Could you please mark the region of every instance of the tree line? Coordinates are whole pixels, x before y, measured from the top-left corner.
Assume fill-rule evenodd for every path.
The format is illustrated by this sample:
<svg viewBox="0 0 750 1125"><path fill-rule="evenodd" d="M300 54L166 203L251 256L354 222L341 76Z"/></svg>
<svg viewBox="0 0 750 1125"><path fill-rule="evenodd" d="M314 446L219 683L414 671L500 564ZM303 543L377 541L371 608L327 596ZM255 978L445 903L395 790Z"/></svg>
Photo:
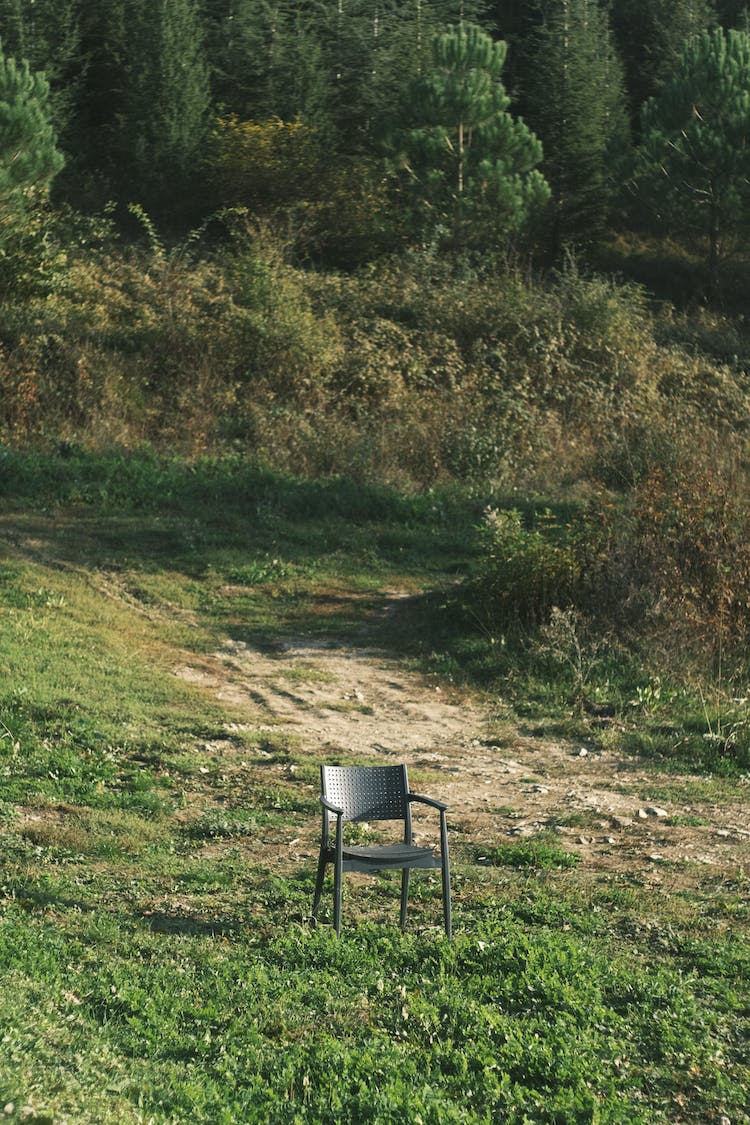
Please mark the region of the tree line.
<svg viewBox="0 0 750 1125"><path fill-rule="evenodd" d="M697 230L705 238L712 276L718 271L724 232L744 229L750 220L750 47L748 12L740 0L427 0L78 0L0 0L0 198L5 232L51 187L53 203L95 214L108 204L136 204L168 230L184 231L220 208L243 207L253 214L285 218L310 258L345 267L413 242L487 251L526 237L551 253L594 242L608 229L636 222L663 232Z"/></svg>

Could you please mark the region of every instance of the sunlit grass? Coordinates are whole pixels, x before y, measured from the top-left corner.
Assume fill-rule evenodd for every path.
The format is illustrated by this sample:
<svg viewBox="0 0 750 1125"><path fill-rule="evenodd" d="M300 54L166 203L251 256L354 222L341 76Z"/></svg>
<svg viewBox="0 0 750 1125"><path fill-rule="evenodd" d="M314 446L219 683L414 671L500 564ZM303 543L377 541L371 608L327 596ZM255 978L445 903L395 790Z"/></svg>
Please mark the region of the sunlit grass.
<svg viewBox="0 0 750 1125"><path fill-rule="evenodd" d="M658 883L652 874L598 876L551 833L510 843L455 830L452 847L456 941L442 937L439 878L414 873L407 935L398 932L399 879L390 875L352 879L345 891L343 939L332 938L329 883L318 932L308 929L319 824L316 756L285 731L260 730L253 703L219 703L209 677L228 640L258 643L270 651L299 630L371 640L468 692L477 681L497 694L508 664L491 680L492 645L470 647L468 623L439 608L455 581L456 560L470 565L472 511L431 512L397 497L356 495L346 487L299 485L233 466L209 471L145 461L139 471L82 461L78 485L67 461L58 475L33 456L15 467L29 507L0 517L8 547L0 563L0 1027L0 1106L9 1122L394 1122L621 1123L747 1121L747 892L742 871L698 874L688 882ZM733 778L667 774L634 755L614 783L646 800L741 805L746 786ZM503 701L493 750L510 751L519 714ZM287 685L323 682L302 661L277 669ZM560 684L553 715L536 696L534 725L563 723ZM389 588L413 592L397 614L385 615ZM511 804L496 807L498 833L505 830L517 809ZM586 815L571 813L557 823L585 829ZM178 673L188 665L207 676L190 681ZM523 694L517 665L508 693ZM469 649L483 669L473 680ZM417 768L413 783L431 778Z"/></svg>

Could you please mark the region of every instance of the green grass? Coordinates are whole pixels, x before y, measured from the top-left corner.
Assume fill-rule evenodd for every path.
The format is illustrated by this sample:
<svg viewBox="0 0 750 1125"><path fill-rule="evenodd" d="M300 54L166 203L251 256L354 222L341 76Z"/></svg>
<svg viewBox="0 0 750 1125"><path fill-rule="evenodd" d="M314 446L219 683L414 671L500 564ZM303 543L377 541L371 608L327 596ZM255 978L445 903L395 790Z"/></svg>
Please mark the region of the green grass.
<svg viewBox="0 0 750 1125"><path fill-rule="evenodd" d="M499 663L487 638L476 639L445 593L470 566L474 504L455 495L411 498L336 482L293 482L235 460L189 464L138 455L97 459L75 450L62 457L4 452L0 464L0 830L0 1111L17 1122L394 1122L567 1125L571 1123L749 1122L747 890L742 872L676 886L671 895L641 879L592 874L553 835L485 845L458 831L453 848L456 940L442 938L439 879L420 871L412 880L408 934L397 931L399 878L386 875L347 883L342 940L331 935L329 887L320 929L308 929L317 824L316 759L285 734L262 730L252 704L219 704L210 689L174 674L186 664L200 668L228 637L273 647L299 632L357 637L462 684L497 689L510 665ZM634 758L648 777L643 799L743 800L737 779L719 776L685 778ZM535 724L562 722L564 686L534 699ZM397 615L381 616L387 587L411 591ZM517 667L510 689L520 709L524 691Z"/></svg>
<svg viewBox="0 0 750 1125"><path fill-rule="evenodd" d="M581 860L578 856L565 850L546 835L540 834L532 838L511 843L476 849L476 862L494 866L527 867L538 869L555 869L575 867Z"/></svg>

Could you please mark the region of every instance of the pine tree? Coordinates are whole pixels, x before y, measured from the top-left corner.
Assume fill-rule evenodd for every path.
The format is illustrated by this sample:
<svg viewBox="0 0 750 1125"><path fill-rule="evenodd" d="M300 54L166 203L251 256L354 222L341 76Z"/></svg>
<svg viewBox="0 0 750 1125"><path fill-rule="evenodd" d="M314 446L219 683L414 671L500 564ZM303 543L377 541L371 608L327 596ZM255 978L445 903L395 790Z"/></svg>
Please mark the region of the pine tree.
<svg viewBox="0 0 750 1125"><path fill-rule="evenodd" d="M601 235L618 186L618 174L628 150L629 133L621 63L615 51L606 13L595 0L547 0L544 22L535 35L526 92L527 111L530 123L540 137L544 147L543 170L552 188L554 212L551 244L556 252L565 244L584 244Z"/></svg>
<svg viewBox="0 0 750 1125"><path fill-rule="evenodd" d="M49 106L49 86L43 74L32 72L26 61L17 62L13 58L7 57L0 51L0 211L5 222L10 214L22 208L33 189L45 190L63 165L63 158L57 147Z"/></svg>
<svg viewBox="0 0 750 1125"><path fill-rule="evenodd" d="M640 156L640 181L649 198L659 207L660 217L667 226L702 231L707 238L710 284L717 287L722 231L728 225L747 228L750 218L750 35L738 31L717 29L703 32L689 40L658 95L647 102L643 110Z"/></svg>
<svg viewBox="0 0 750 1125"><path fill-rule="evenodd" d="M208 133L211 106L208 73L202 39L202 31L194 0L138 0L125 44L125 67L124 118L118 141L120 165L132 200L158 210L190 211L190 193L198 182L196 174Z"/></svg>
<svg viewBox="0 0 750 1125"><path fill-rule="evenodd" d="M240 118L261 122L276 117L289 121L297 117L325 131L330 115L330 87L323 63L319 32L320 16L301 0L209 0L206 9L207 49L211 73L213 99L223 115L234 113Z"/></svg>
<svg viewBox="0 0 750 1125"><path fill-rule="evenodd" d="M640 0L611 0L610 8L612 28L625 71L631 117L634 127L638 129L640 110L644 102L658 91L666 77L671 71L685 44L690 37L716 25L716 13L712 0L649 0L648 4Z"/></svg>
<svg viewBox="0 0 750 1125"><path fill-rule="evenodd" d="M211 101L201 25L195 0L99 0L82 8L82 45L86 58L85 85L76 122L76 136L79 142L81 178L88 206L101 206L107 199L140 203L157 216L192 221L201 207L199 195L201 162L210 124Z"/></svg>
<svg viewBox="0 0 750 1125"><path fill-rule="evenodd" d="M79 19L80 0L0 0L0 39L7 54L17 59L27 59L31 70L43 72L50 85L49 107L53 124L64 147L72 147L67 144L69 131L72 126L76 102L80 93L82 64Z"/></svg>
<svg viewBox="0 0 750 1125"><path fill-rule="evenodd" d="M536 168L542 157L542 146L525 124L508 113L509 99L501 80L507 45L494 41L478 26L469 24L451 28L434 39L431 68L413 83L411 91L411 121L398 137L398 164L407 177L418 223L425 232L447 230L454 244L486 245L520 228L532 213L544 206L550 194L546 183Z"/></svg>

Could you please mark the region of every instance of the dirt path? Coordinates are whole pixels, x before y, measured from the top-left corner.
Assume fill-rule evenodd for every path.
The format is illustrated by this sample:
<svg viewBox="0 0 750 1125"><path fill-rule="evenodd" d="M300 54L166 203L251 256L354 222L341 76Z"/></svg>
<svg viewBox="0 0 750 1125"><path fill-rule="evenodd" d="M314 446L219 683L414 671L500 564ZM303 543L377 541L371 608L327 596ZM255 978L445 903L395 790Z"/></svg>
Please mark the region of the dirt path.
<svg viewBox="0 0 750 1125"><path fill-rule="evenodd" d="M316 758L341 754L373 762L406 761L420 788L450 803L450 821L463 839L480 844L495 844L553 829L564 847L579 854L592 871L628 874L659 884L682 885L735 877L750 861L750 785L739 781L729 794L706 779L660 775L615 752L525 735L517 726L499 722L491 711L457 698L376 649L307 638L287 643L271 656L232 640L211 660L178 668L178 675L209 688L221 701L250 705L258 716L252 727L294 739L297 746L314 750Z"/></svg>

